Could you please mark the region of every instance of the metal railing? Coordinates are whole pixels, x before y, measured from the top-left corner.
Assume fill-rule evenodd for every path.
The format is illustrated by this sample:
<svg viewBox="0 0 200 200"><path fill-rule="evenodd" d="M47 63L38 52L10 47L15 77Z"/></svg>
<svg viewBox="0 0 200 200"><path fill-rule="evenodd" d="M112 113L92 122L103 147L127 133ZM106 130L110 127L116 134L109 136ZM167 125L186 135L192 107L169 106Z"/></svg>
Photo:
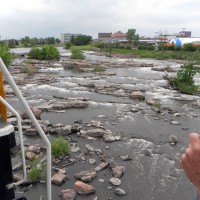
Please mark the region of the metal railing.
<svg viewBox="0 0 200 200"><path fill-rule="evenodd" d="M41 137L44 141L46 145L47 149L47 200L52 200L51 193L51 145L49 141L41 127L36 119L27 103L19 90L7 68L3 62L1 58L0 59L0 68L7 81L13 90L15 94L18 98L22 105L25 111L31 120L36 129Z"/></svg>
<svg viewBox="0 0 200 200"><path fill-rule="evenodd" d="M0 101L13 113L14 113L17 118L18 126L19 135L21 152L22 156L22 160L23 174L23 179L15 183L11 184L8 185L10 186L7 186L8 189L15 185L18 185L24 182L25 179L26 181L27 175L26 171L25 156L24 150L23 135L22 130L21 119L20 115L11 107L13 106L10 106L0 95Z"/></svg>

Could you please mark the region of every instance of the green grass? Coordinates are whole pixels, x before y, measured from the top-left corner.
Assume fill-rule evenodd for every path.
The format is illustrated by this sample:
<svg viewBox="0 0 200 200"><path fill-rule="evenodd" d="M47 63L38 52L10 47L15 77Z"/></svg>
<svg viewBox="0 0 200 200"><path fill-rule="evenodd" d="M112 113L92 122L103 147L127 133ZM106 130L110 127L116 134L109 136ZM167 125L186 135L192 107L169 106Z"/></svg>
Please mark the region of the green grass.
<svg viewBox="0 0 200 200"><path fill-rule="evenodd" d="M95 66L94 68L94 72L104 72L105 71L105 67L103 66Z"/></svg>
<svg viewBox="0 0 200 200"><path fill-rule="evenodd" d="M27 66L24 66L21 70L22 73L27 73L28 75L32 75L38 72L38 69L35 67L31 65Z"/></svg>
<svg viewBox="0 0 200 200"><path fill-rule="evenodd" d="M38 159L34 159L34 160L30 162L30 166L31 166L30 170L28 174L28 179L32 181L39 181L44 179L45 178L45 174L44 170L46 167L46 163L39 163Z"/></svg>
<svg viewBox="0 0 200 200"><path fill-rule="evenodd" d="M72 56L71 54L70 59L80 60L84 60L84 56L82 52L83 51L77 48L72 48L74 49L71 49Z"/></svg>
<svg viewBox="0 0 200 200"><path fill-rule="evenodd" d="M155 107L159 109L160 111L161 107L161 103L158 101L157 101L152 105Z"/></svg>
<svg viewBox="0 0 200 200"><path fill-rule="evenodd" d="M128 54L136 56L140 58L152 58L160 60L174 59L183 60L189 60L196 56L197 52L193 52L179 51L168 51L150 50L145 50L129 49L125 49L113 48L112 50L112 54ZM102 50L105 52L107 52L107 50L105 49Z"/></svg>
<svg viewBox="0 0 200 200"><path fill-rule="evenodd" d="M56 157L65 156L63 155L68 155L70 152L70 146L69 141L64 139L64 137L60 136L59 136L53 140L51 144L52 150L52 155L54 155Z"/></svg>
<svg viewBox="0 0 200 200"><path fill-rule="evenodd" d="M83 52L83 50L88 51L98 51L98 48L91 45L87 45L83 46L73 46L70 48L71 50L76 49L82 50Z"/></svg>
<svg viewBox="0 0 200 200"><path fill-rule="evenodd" d="M151 58L161 60L173 59L184 60L197 60L196 57L200 57L199 53L198 51L194 52L184 51L183 50L179 51L172 51L162 50L164 51L156 50L144 50L132 49L128 49L112 48L112 55L115 54L127 54L136 56L140 58ZM99 51L101 50L103 52L108 53L108 49L107 48L103 48L101 49L96 47L92 45L88 45L84 46L73 46L70 48L73 52L74 48L76 51L77 49L83 51L85 50L90 51Z"/></svg>

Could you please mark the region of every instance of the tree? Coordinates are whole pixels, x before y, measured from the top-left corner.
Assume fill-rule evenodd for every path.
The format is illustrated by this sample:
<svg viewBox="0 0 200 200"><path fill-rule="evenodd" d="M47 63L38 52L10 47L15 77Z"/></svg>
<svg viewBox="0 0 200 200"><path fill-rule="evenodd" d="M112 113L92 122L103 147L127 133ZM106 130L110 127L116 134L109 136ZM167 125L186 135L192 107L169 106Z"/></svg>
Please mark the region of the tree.
<svg viewBox="0 0 200 200"><path fill-rule="evenodd" d="M85 45L89 44L92 39L92 37L91 36L83 35L79 34L81 35L75 36L77 37L72 36L70 41L71 41L72 44L79 46Z"/></svg>
<svg viewBox="0 0 200 200"><path fill-rule="evenodd" d="M75 44L75 36L72 35L70 41L72 44Z"/></svg>
<svg viewBox="0 0 200 200"><path fill-rule="evenodd" d="M17 40L13 39L11 39L7 41L9 49L10 48L15 48L17 44L18 45L19 44Z"/></svg>
<svg viewBox="0 0 200 200"><path fill-rule="evenodd" d="M10 50L7 45L3 44L0 44L0 56L7 67L12 63L13 57L11 52L10 51Z"/></svg>
<svg viewBox="0 0 200 200"><path fill-rule="evenodd" d="M40 44L39 43L38 39L35 37L33 38L31 38L30 41L30 45L33 46Z"/></svg>
<svg viewBox="0 0 200 200"><path fill-rule="evenodd" d="M138 45L139 41L139 34L136 34L136 29L128 29L128 31L126 33L126 37L128 41L132 46L133 42L135 45Z"/></svg>
<svg viewBox="0 0 200 200"><path fill-rule="evenodd" d="M23 46L27 47L30 43L30 39L29 36L24 36L26 37L21 39L21 44L22 42Z"/></svg>

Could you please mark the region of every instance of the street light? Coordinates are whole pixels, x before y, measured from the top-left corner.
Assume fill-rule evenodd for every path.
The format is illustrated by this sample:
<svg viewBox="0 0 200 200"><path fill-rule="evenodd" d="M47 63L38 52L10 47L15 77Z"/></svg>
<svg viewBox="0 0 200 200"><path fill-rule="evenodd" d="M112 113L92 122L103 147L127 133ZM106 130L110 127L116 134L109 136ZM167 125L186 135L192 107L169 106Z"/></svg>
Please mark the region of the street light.
<svg viewBox="0 0 200 200"><path fill-rule="evenodd" d="M157 34L160 32L155 32L156 36L155 37L155 45L157 44L157 40L156 42L157 38Z"/></svg>
<svg viewBox="0 0 200 200"><path fill-rule="evenodd" d="M182 34L182 47L183 45L183 36L185 35L184 32L186 29L187 28L182 28L182 31L183 29L181 36Z"/></svg>

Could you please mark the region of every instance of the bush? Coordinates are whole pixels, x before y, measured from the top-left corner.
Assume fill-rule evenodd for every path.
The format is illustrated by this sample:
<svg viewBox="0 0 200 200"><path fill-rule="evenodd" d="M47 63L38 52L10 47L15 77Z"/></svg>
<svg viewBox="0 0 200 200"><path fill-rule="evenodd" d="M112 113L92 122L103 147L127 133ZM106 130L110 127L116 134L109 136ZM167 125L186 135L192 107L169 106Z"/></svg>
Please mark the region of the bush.
<svg viewBox="0 0 200 200"><path fill-rule="evenodd" d="M42 163L38 164L39 163L37 159L34 159L30 164L31 168L28 174L28 179L32 181L39 181L45 178L45 174L44 170L46 167L46 163Z"/></svg>
<svg viewBox="0 0 200 200"><path fill-rule="evenodd" d="M174 49L176 51L180 51L181 49L181 47L179 46L175 46Z"/></svg>
<svg viewBox="0 0 200 200"><path fill-rule="evenodd" d="M41 50L42 49L38 48L35 47L31 49L28 55L30 58L37 59L41 60L42 59L42 55Z"/></svg>
<svg viewBox="0 0 200 200"><path fill-rule="evenodd" d="M70 41L68 41L67 43L66 41L65 48L66 49L70 49L70 48L72 45Z"/></svg>
<svg viewBox="0 0 200 200"><path fill-rule="evenodd" d="M59 60L60 57L59 52L56 47L55 47L52 45L45 45L41 48L35 48L35 47L31 49L28 55L29 57L33 59L46 60L52 60L54 59Z"/></svg>
<svg viewBox="0 0 200 200"><path fill-rule="evenodd" d="M0 56L2 59L4 63L7 67L10 65L11 65L13 59L12 52L11 54L10 50L7 45L3 44L0 44Z"/></svg>
<svg viewBox="0 0 200 200"><path fill-rule="evenodd" d="M155 47L151 45L149 46L147 46L147 50L155 50Z"/></svg>
<svg viewBox="0 0 200 200"><path fill-rule="evenodd" d="M196 51L197 49L198 48L191 43L187 43L189 44L184 44L183 49L185 51Z"/></svg>
<svg viewBox="0 0 200 200"><path fill-rule="evenodd" d="M24 66L21 70L22 73L27 73L28 75L32 75L38 72L38 68L31 65L27 66Z"/></svg>
<svg viewBox="0 0 200 200"><path fill-rule="evenodd" d="M196 92L198 91L198 86L193 84L194 85L189 85L186 83L182 82L178 82L178 85L177 86L180 92L187 94L193 95L197 93Z"/></svg>
<svg viewBox="0 0 200 200"><path fill-rule="evenodd" d="M189 63L187 64L182 65L180 70L178 71L177 76L169 79L169 84L176 88L181 92L187 94L195 94L197 92L198 88L199 87L195 85L194 79L194 75L197 73L199 73L200 69L197 68L192 65L194 64Z"/></svg>
<svg viewBox="0 0 200 200"><path fill-rule="evenodd" d="M70 146L68 140L65 140L62 136L58 136L57 138L53 140L51 144L52 150L52 154L56 157L65 156L63 155L68 155L70 152Z"/></svg>
<svg viewBox="0 0 200 200"><path fill-rule="evenodd" d="M95 66L94 71L97 72L104 72L105 71L105 67L103 66Z"/></svg>
<svg viewBox="0 0 200 200"><path fill-rule="evenodd" d="M145 46L143 45L139 45L138 48L138 50L145 50Z"/></svg>
<svg viewBox="0 0 200 200"><path fill-rule="evenodd" d="M84 56L81 50L79 49L74 48L74 49L71 50L72 55L70 57L71 59L75 59L84 60Z"/></svg>
<svg viewBox="0 0 200 200"><path fill-rule="evenodd" d="M138 50L155 50L155 46L151 45L139 45L138 48Z"/></svg>

